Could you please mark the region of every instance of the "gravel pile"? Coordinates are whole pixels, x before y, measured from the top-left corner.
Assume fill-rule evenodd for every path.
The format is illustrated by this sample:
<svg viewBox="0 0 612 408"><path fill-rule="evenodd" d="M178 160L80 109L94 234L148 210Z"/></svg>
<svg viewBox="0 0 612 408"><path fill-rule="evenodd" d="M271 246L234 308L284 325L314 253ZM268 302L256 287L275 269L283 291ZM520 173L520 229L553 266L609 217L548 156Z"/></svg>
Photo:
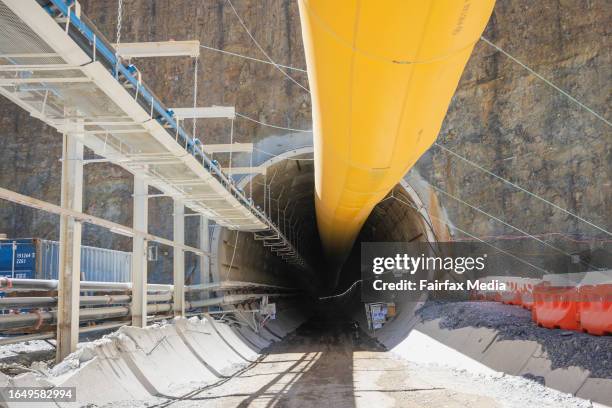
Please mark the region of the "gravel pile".
<svg viewBox="0 0 612 408"><path fill-rule="evenodd" d="M452 302L428 301L417 311L417 315L424 321L429 321L439 319L439 327L445 329L458 329L464 327L483 327L497 330L497 340L529 340L537 342L548 355L551 361L553 369L574 366L589 370L592 377L612 379L612 336L594 336L584 333L562 330L541 328L531 321L531 312L520 307L493 302Z"/></svg>

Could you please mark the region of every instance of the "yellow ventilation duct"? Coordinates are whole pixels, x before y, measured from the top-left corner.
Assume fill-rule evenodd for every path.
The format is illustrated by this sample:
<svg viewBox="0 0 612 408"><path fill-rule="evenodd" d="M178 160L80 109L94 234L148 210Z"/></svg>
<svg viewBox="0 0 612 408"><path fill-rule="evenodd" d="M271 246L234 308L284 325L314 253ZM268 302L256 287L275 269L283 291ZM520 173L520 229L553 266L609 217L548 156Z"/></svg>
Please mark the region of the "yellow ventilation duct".
<svg viewBox="0 0 612 408"><path fill-rule="evenodd" d="M337 265L343 262L362 226L373 208L407 172L435 140L465 65L488 20L494 5L494 0L383 0L299 0L300 13L312 100L315 158L315 199L319 231L326 252Z"/></svg>

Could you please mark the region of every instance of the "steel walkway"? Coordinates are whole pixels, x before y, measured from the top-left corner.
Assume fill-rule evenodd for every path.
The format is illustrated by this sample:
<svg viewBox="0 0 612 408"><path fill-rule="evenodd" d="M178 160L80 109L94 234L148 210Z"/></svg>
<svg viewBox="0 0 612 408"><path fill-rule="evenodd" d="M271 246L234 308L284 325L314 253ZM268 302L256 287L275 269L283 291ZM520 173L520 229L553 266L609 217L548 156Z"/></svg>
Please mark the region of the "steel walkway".
<svg viewBox="0 0 612 408"><path fill-rule="evenodd" d="M0 5L0 93L39 119L63 133L76 134L88 148L132 173L145 178L148 184L179 201L192 210L227 228L245 231L268 231L278 237L289 255L282 258L293 264L304 266L304 262L291 243L270 219L254 205L222 170L206 156L201 142L190 135L182 128L173 115L145 85L136 67L123 64L117 57L113 48L70 0L37 1L33 0L1 0Z"/></svg>

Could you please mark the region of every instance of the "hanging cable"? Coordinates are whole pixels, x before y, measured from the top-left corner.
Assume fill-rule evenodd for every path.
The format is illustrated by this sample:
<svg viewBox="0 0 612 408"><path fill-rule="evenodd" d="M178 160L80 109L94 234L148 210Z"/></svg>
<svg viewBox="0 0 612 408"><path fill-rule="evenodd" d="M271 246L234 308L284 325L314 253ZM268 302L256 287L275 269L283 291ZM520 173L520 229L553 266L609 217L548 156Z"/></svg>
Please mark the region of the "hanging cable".
<svg viewBox="0 0 612 408"><path fill-rule="evenodd" d="M230 280L230 275L232 271L234 259L235 256L238 243L238 239L240 231L237 230L233 249L232 255L227 274L226 275L226 280Z"/></svg>
<svg viewBox="0 0 612 408"><path fill-rule="evenodd" d="M513 225L508 223L501 219L459 198L429 183L430 186L435 190L453 199L458 202L471 208L486 216L499 222L506 226L511 228L519 232L556 251L557 252L569 257L573 256L572 255L557 247ZM595 270L599 270L601 268L598 268L585 261L579 261L587 266L591 267Z"/></svg>
<svg viewBox="0 0 612 408"><path fill-rule="evenodd" d="M460 159L474 167L502 181L527 194L547 204L564 213L573 217L612 237L612 233L601 227L571 212L536 194L531 192L516 184L486 169L474 162L435 142L434 145L448 153Z"/></svg>
<svg viewBox="0 0 612 408"><path fill-rule="evenodd" d="M232 174L232 164L233 148L234 128L234 118L231 119L230 136L230 142L229 161L229 175L231 178Z"/></svg>
<svg viewBox="0 0 612 408"><path fill-rule="evenodd" d="M252 201L253 194L252 196L252 192L254 177L251 177L250 181L249 182L249 197ZM253 166L253 151L251 150L249 157L249 167L252 168Z"/></svg>
<svg viewBox="0 0 612 408"><path fill-rule="evenodd" d="M120 59L119 52L119 47L121 39L122 19L123 0L118 0L117 22L116 29L116 38L115 57L116 61L115 72L115 77L118 78L119 70Z"/></svg>
<svg viewBox="0 0 612 408"><path fill-rule="evenodd" d="M443 219L428 213L427 216L433 218L443 223L449 227L453 228L466 235L484 244L517 260L522 263L542 272L547 275L550 272L529 262L519 257L512 253L487 242L454 225ZM364 279L360 279L353 282L353 283L349 288L342 292L337 294L319 297L319 300L324 300L346 296L348 294L360 283L364 282ZM418 208L411 203L403 201L392 194L376 205L379 205L388 199L393 199L404 205L405 205L414 210L427 222L427 219L420 212Z"/></svg>
<svg viewBox="0 0 612 408"><path fill-rule="evenodd" d="M122 8L123 2L122 0L118 0L118 13L117 17L116 34L116 45L118 46L120 43L121 38L122 18Z"/></svg>
<svg viewBox="0 0 612 408"><path fill-rule="evenodd" d="M195 113L197 106L198 83L198 62L199 58L195 56L194 61L194 76L193 99L193 107ZM196 140L196 127L197 119L194 117L192 120L192 140Z"/></svg>
<svg viewBox="0 0 612 408"><path fill-rule="evenodd" d="M449 227L455 229L464 234L480 242L505 254L510 256L515 259L533 268L537 269L541 271L545 274L547 274L550 272L531 263L519 257L496 246L487 242L452 224L446 220L428 213L428 217L430 217L442 222ZM412 205L394 196L390 197L396 200L403 204L408 206L418 211L418 209Z"/></svg>
<svg viewBox="0 0 612 408"><path fill-rule="evenodd" d="M612 123L611 123L601 115L583 103L578 100L568 93L547 79L525 64L483 36L480 38L487 44L503 54L532 74L560 93L579 106L593 115L597 118L605 123L609 126L612 126Z"/></svg>
<svg viewBox="0 0 612 408"><path fill-rule="evenodd" d="M268 152L255 147L252 149L272 157L276 157L280 155L271 153ZM294 158L288 157L284 159L286 160L303 161L312 161L315 159L313 158ZM304 147L312 147L310 146L303 146L301 147L297 147L293 149L296 150L300 149Z"/></svg>
<svg viewBox="0 0 612 408"><path fill-rule="evenodd" d="M297 129L291 128L274 125L265 123L243 114L236 112L235 115L242 118L267 127L295 132L310 132L313 130Z"/></svg>
<svg viewBox="0 0 612 408"><path fill-rule="evenodd" d="M535 234L533 235L541 238L554 237L558 237L565 240L575 243L608 243L612 242L612 239L598 238L582 238L583 234L554 232L549 233ZM521 235L490 235L488 236L481 236L482 239L489 239L499 241L510 241L530 239L529 237ZM576 238L571 235L577 236Z"/></svg>
<svg viewBox="0 0 612 408"><path fill-rule="evenodd" d="M215 51L224 54L241 58L270 65L275 66L275 64L265 60L260 59L233 52L216 48L209 46L204 45L200 45L200 47L211 51ZM276 64L279 67L304 73L308 72L304 69L285 65L281 64Z"/></svg>
<svg viewBox="0 0 612 408"><path fill-rule="evenodd" d="M247 34L253 42L271 64L275 66L279 71L291 81L298 86L307 92L310 93L309 89L304 86L297 81L292 77L285 71L275 62L272 59L266 52L263 48L257 41L248 29L240 16L237 12L232 3L231 0L226 0L230 6L241 25Z"/></svg>

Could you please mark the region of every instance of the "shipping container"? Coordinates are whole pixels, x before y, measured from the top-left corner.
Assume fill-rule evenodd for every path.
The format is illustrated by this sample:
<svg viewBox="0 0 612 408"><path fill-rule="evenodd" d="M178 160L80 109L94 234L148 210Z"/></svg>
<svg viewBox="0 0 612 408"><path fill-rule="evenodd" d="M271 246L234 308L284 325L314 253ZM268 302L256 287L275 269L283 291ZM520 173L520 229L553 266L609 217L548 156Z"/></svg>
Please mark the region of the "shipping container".
<svg viewBox="0 0 612 408"><path fill-rule="evenodd" d="M30 279L35 278L37 246L35 239L28 238L24 239L15 239L11 240L5 239L0 240L0 277L21 278L25 278Z"/></svg>
<svg viewBox="0 0 612 408"><path fill-rule="evenodd" d="M59 266L59 242L34 238L27 238L23 239L0 239L0 276L15 278L57 279ZM81 246L81 280L116 282L129 282L131 278L131 253L127 252L87 246Z"/></svg>

